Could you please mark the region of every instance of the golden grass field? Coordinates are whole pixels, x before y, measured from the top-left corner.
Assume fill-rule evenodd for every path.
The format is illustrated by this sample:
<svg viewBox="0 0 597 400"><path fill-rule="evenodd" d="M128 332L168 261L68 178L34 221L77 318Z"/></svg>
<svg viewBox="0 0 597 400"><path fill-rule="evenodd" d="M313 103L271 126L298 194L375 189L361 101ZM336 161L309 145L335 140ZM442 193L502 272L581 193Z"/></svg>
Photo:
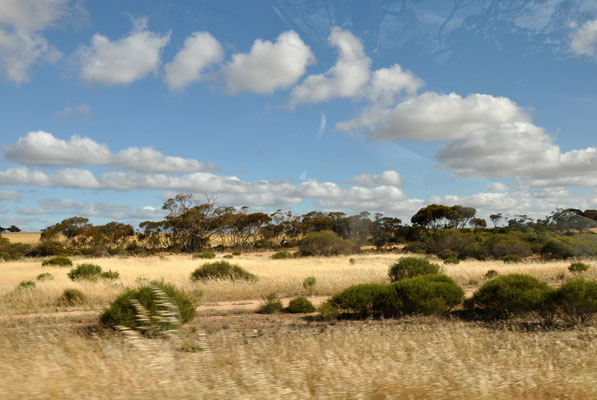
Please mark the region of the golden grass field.
<svg viewBox="0 0 597 400"><path fill-rule="evenodd" d="M301 282L309 275L317 278L314 293L319 300L356 283L385 281L389 266L403 255L394 254L366 254L338 257L273 260L265 253L238 256L231 260L259 277L258 283L218 282L195 284L189 280L190 273L204 262L183 254L142 258L74 258L74 263L92 262L122 274L117 283L74 283L66 277L69 267L41 267L41 259L0 263L0 391L6 399L299 399L557 399L597 399L597 330L594 325L567 330L525 330L515 323L494 325L436 318L413 317L394 320L380 320L324 322L302 315L261 315L235 304L256 304L255 299L272 291L284 297L306 294ZM189 291L200 289L204 295L195 320L185 326L175 339L146 339L127 336L101 328L97 322L99 312L127 286L138 285L138 278L167 280ZM511 265L500 262L467 261L444 268L469 294L478 286L469 284L473 279L483 284L483 275L491 268L501 273L526 272L557 286L570 262L531 262ZM89 299L82 307L60 307L56 301L65 288L79 288ZM50 272L55 280L38 283L33 290L14 290L21 280L34 280L41 272ZM587 260L595 266L585 273L589 279L597 279L597 262ZM233 300L232 306L218 310L206 306ZM183 351L190 348L202 349L196 352Z"/></svg>

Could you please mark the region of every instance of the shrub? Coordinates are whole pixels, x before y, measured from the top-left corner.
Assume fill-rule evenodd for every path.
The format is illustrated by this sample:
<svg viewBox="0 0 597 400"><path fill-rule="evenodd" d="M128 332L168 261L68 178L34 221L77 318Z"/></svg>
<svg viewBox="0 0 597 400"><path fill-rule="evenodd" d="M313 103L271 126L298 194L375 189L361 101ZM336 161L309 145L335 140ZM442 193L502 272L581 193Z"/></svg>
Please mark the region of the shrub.
<svg viewBox="0 0 597 400"><path fill-rule="evenodd" d="M515 254L511 254L503 257L502 260L505 263L519 263L523 262L523 258L520 256Z"/></svg>
<svg viewBox="0 0 597 400"><path fill-rule="evenodd" d="M496 234L491 238L487 244L489 255L496 258L503 258L510 255L516 255L522 257L530 256L532 252L531 246L525 239L524 235L522 233L514 232L503 234Z"/></svg>
<svg viewBox="0 0 597 400"><path fill-rule="evenodd" d="M191 273L190 279L193 281L220 280L229 280L236 281L234 280L256 281L257 277L239 266L235 264L231 264L226 261L219 261L215 262L204 264Z"/></svg>
<svg viewBox="0 0 597 400"><path fill-rule="evenodd" d="M281 252L277 252L270 257L273 259L284 259L291 258L292 256L289 252L285 251L279 251Z"/></svg>
<svg viewBox="0 0 597 400"><path fill-rule="evenodd" d="M35 282L34 282L30 280L25 280L27 281L21 281L17 287L17 289L34 289L36 286Z"/></svg>
<svg viewBox="0 0 597 400"><path fill-rule="evenodd" d="M588 322L597 312L597 282L591 281L587 281L583 279L575 279L567 282L558 289L555 294L555 302L560 311L560 316L566 321L575 324Z"/></svg>
<svg viewBox="0 0 597 400"><path fill-rule="evenodd" d="M320 304L317 310L320 313L320 317L325 320L329 320L337 318L340 314L340 309L334 304L329 300Z"/></svg>
<svg viewBox="0 0 597 400"><path fill-rule="evenodd" d="M312 276L309 276L304 279L302 284L303 288L304 288L308 291L309 295L312 295L313 288L316 283L316 278Z"/></svg>
<svg viewBox="0 0 597 400"><path fill-rule="evenodd" d="M301 240L299 247L300 254L303 256L330 256L350 253L354 245L351 241L340 238L335 232L327 230L324 231L310 232Z"/></svg>
<svg viewBox="0 0 597 400"><path fill-rule="evenodd" d="M455 306L461 303L464 296L464 291L449 276L436 274L437 275L424 275L398 281L390 285L387 301L383 305L385 309L381 311L387 316L394 316L404 314L440 315L445 313Z"/></svg>
<svg viewBox="0 0 597 400"><path fill-rule="evenodd" d="M225 259L232 259L233 257L233 255L229 254L225 255L222 257Z"/></svg>
<svg viewBox="0 0 597 400"><path fill-rule="evenodd" d="M571 264L570 264L568 268L569 271L573 273L579 273L584 272L588 270L590 266L584 263L580 262L575 262Z"/></svg>
<svg viewBox="0 0 597 400"><path fill-rule="evenodd" d="M68 288L63 291L62 295L59 299L59 304L62 304L72 306L84 303L86 301L86 297L84 295L80 290L72 288Z"/></svg>
<svg viewBox="0 0 597 400"><path fill-rule="evenodd" d="M496 270L490 269L492 270L488 270L486 274L484 276L485 279L492 279L498 276L499 274Z"/></svg>
<svg viewBox="0 0 597 400"><path fill-rule="evenodd" d="M170 330L193 319L195 315L196 303L190 295L170 284L159 281L153 281L148 285L133 289L128 289L113 301L100 317L100 323L111 327L122 326L138 330L149 335L154 335L158 331Z"/></svg>
<svg viewBox="0 0 597 400"><path fill-rule="evenodd" d="M193 254L193 259L212 259L216 257L215 253L214 253L210 251L203 251L205 252L197 253Z"/></svg>
<svg viewBox="0 0 597 400"><path fill-rule="evenodd" d="M258 310L259 313L268 314L272 314L282 312L284 308L279 297L276 293L272 292L267 295L262 296L263 303Z"/></svg>
<svg viewBox="0 0 597 400"><path fill-rule="evenodd" d="M358 313L363 316L379 313L379 305L383 304L385 298L387 300L389 287L387 284L358 284L349 287L342 292L331 297L329 304L342 311Z"/></svg>
<svg viewBox="0 0 597 400"><path fill-rule="evenodd" d="M553 239L548 241L541 249L540 252L543 257L557 259L567 259L578 255L578 250L569 244L561 240L557 240Z"/></svg>
<svg viewBox="0 0 597 400"><path fill-rule="evenodd" d="M41 281L54 280L53 274L45 272L38 275L36 279L37 281Z"/></svg>
<svg viewBox="0 0 597 400"><path fill-rule="evenodd" d="M115 271L108 270L108 271L103 272L100 274L100 278L105 279L111 280L115 280L119 278L120 276L119 272Z"/></svg>
<svg viewBox="0 0 597 400"><path fill-rule="evenodd" d="M73 262L67 257L63 256L56 256L42 261L42 266L72 266Z"/></svg>
<svg viewBox="0 0 597 400"><path fill-rule="evenodd" d="M352 265L354 265L356 262L354 258L350 258L349 260L349 264Z"/></svg>
<svg viewBox="0 0 597 400"><path fill-rule="evenodd" d="M240 256L241 254L241 252L239 251L233 251L232 254L234 256Z"/></svg>
<svg viewBox="0 0 597 400"><path fill-rule="evenodd" d="M437 254L439 258L444 259L442 260L454 259L458 260L458 254L456 251L449 249L444 249Z"/></svg>
<svg viewBox="0 0 597 400"><path fill-rule="evenodd" d="M311 313L316 310L312 303L305 297L301 296L290 301L289 306L285 310L286 312L291 313Z"/></svg>
<svg viewBox="0 0 597 400"><path fill-rule="evenodd" d="M435 274L439 273L440 269L439 265L432 263L425 259L416 257L404 257L389 268L388 274L391 281L394 282L404 279L420 275Z"/></svg>
<svg viewBox="0 0 597 400"><path fill-rule="evenodd" d="M444 260L444 264L459 264L460 262L461 261L457 258L453 257L449 257L445 259Z"/></svg>
<svg viewBox="0 0 597 400"><path fill-rule="evenodd" d="M511 316L518 315L539 310L553 291L548 285L531 276L522 274L510 274L497 277L487 282L474 293L473 297L465 302L465 307L469 309L478 308L482 309L487 316L491 318L507 318Z"/></svg>
<svg viewBox="0 0 597 400"><path fill-rule="evenodd" d="M100 266L93 264L87 263L78 265L76 268L71 269L67 276L72 280L83 280L96 281L101 275L102 271Z"/></svg>

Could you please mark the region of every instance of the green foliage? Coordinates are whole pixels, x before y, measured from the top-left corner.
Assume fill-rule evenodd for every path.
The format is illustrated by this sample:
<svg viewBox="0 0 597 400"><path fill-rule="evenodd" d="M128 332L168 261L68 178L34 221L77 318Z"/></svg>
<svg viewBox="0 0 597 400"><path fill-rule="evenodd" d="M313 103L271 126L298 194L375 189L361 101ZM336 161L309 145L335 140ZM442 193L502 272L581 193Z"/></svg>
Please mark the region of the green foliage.
<svg viewBox="0 0 597 400"><path fill-rule="evenodd" d="M520 256L515 254L511 254L503 257L502 260L505 263L519 263L523 262L523 258Z"/></svg>
<svg viewBox="0 0 597 400"><path fill-rule="evenodd" d="M216 256L216 254L210 251L203 251L205 252L197 253L193 254L193 259L214 259Z"/></svg>
<svg viewBox="0 0 597 400"><path fill-rule="evenodd" d="M341 312L339 308L329 300L320 304L320 306L316 309L320 313L320 317L325 320L329 320L337 318L340 314Z"/></svg>
<svg viewBox="0 0 597 400"><path fill-rule="evenodd" d="M542 305L546 302L553 291L548 285L531 276L522 274L511 274L498 277L487 282L474 293L473 297L464 303L467 309L480 308L489 318L506 318L539 310Z"/></svg>
<svg viewBox="0 0 597 400"><path fill-rule="evenodd" d="M204 264L191 273L190 279L195 282L197 281L218 280L229 280L236 281L234 280L256 281L257 277L239 266L235 264L231 264L226 261L218 261Z"/></svg>
<svg viewBox="0 0 597 400"><path fill-rule="evenodd" d="M233 251L232 254L234 256L240 256L241 254L241 252L239 251Z"/></svg>
<svg viewBox="0 0 597 400"><path fill-rule="evenodd" d="M439 273L440 269L439 265L432 263L425 259L417 257L404 257L390 267L388 274L391 281L393 282L420 275L433 274Z"/></svg>
<svg viewBox="0 0 597 400"><path fill-rule="evenodd" d="M389 285L385 284L358 284L349 287L342 292L331 297L329 303L336 308L345 312L352 312L357 313L363 316L375 314L379 313L378 307L388 298Z"/></svg>
<svg viewBox="0 0 597 400"><path fill-rule="evenodd" d="M195 310L197 305L192 296L170 284L158 281L153 281L148 285L133 289L128 289L114 300L109 307L100 317L100 323L112 327L121 326L140 330L145 333L151 331L145 328L153 325L152 330L168 330L190 321L195 317ZM174 320L170 318L174 312Z"/></svg>
<svg viewBox="0 0 597 400"><path fill-rule="evenodd" d="M444 264L459 264L460 262L461 261L457 258L453 257L449 257L445 259L444 260Z"/></svg>
<svg viewBox="0 0 597 400"><path fill-rule="evenodd" d="M509 232L502 234L495 234L489 239L486 245L489 256L496 258L503 258L507 256L515 255L521 257L526 257L532 254L531 244L527 242L528 238L523 232Z"/></svg>
<svg viewBox="0 0 597 400"><path fill-rule="evenodd" d="M452 279L445 275L424 275L398 281L390 285L388 299L385 303L385 310L382 310L386 316L393 316L404 314L440 315L445 313L455 306L461 303L464 296L464 292L460 286L455 283ZM395 308L396 304L400 307Z"/></svg>
<svg viewBox="0 0 597 400"><path fill-rule="evenodd" d="M560 239L554 239L548 241L540 250L541 255L546 258L557 259L566 259L578 256L579 252L576 248L571 245Z"/></svg>
<svg viewBox="0 0 597 400"><path fill-rule="evenodd" d="M71 269L67 276L72 280L82 280L97 281L101 276L102 271L100 266L93 264L89 263L79 264L76 268Z"/></svg>
<svg viewBox="0 0 597 400"><path fill-rule="evenodd" d="M108 271L103 272L100 274L100 278L110 280L115 280L119 278L120 276L119 272L115 271L108 270Z"/></svg>
<svg viewBox="0 0 597 400"><path fill-rule="evenodd" d="M316 278L312 276L311 276L304 278L302 285L309 293L309 295L311 295L315 284L316 284Z"/></svg>
<svg viewBox="0 0 597 400"><path fill-rule="evenodd" d="M584 263L580 262L574 262L568 266L568 270L573 273L581 273L587 271L590 267L590 266Z"/></svg>
<svg viewBox="0 0 597 400"><path fill-rule="evenodd" d="M42 262L42 266L72 266L73 262L67 257L63 256L54 256L54 257L47 259L43 260Z"/></svg>
<svg viewBox="0 0 597 400"><path fill-rule="evenodd" d="M492 270L488 270L486 274L485 273L484 278L488 280L496 277L500 274L495 270L491 269Z"/></svg>
<svg viewBox="0 0 597 400"><path fill-rule="evenodd" d="M233 257L233 255L229 254L225 255L222 257L225 259L232 259Z"/></svg>
<svg viewBox="0 0 597 400"><path fill-rule="evenodd" d="M85 303L86 299L85 295L81 291L77 289L71 288L66 288L61 296L58 301L60 305L61 304L72 306L81 304Z"/></svg>
<svg viewBox="0 0 597 400"><path fill-rule="evenodd" d="M54 280L53 274L46 272L38 275L36 279L37 281L41 281Z"/></svg>
<svg viewBox="0 0 597 400"><path fill-rule="evenodd" d="M558 289L554 297L555 302L560 311L561 317L566 321L573 324L584 323L588 322L597 312L597 282L580 279L575 279L567 282Z"/></svg>
<svg viewBox="0 0 597 400"><path fill-rule="evenodd" d="M310 313L315 312L315 308L311 302L305 297L300 296L291 300L288 307L285 310L286 312L291 313Z"/></svg>
<svg viewBox="0 0 597 400"><path fill-rule="evenodd" d="M326 231L310 232L301 240L299 247L299 251L302 256L330 256L342 254L347 254L351 252L354 246L353 242L341 238L335 233L333 231L325 230Z"/></svg>
<svg viewBox="0 0 597 400"><path fill-rule="evenodd" d="M352 265L354 265L356 262L354 258L350 258L349 260L349 264Z"/></svg>
<svg viewBox="0 0 597 400"><path fill-rule="evenodd" d="M268 314L272 314L282 312L284 309L280 298L276 293L272 292L262 297L263 304L261 306L258 310L259 313Z"/></svg>
<svg viewBox="0 0 597 400"><path fill-rule="evenodd" d="M36 286L35 282L34 282L30 280L25 280L27 281L21 281L17 287L17 289L21 290L24 289L34 289Z"/></svg>
<svg viewBox="0 0 597 400"><path fill-rule="evenodd" d="M285 251L279 251L281 252L277 252L270 257L273 259L284 259L291 258L292 256L289 252Z"/></svg>

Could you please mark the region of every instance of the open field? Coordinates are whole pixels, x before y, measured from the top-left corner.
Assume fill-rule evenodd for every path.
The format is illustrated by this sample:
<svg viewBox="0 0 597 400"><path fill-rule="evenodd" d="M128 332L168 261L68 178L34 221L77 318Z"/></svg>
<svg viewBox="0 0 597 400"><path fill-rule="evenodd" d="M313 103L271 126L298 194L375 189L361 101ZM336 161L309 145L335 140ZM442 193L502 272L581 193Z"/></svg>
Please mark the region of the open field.
<svg viewBox="0 0 597 400"><path fill-rule="evenodd" d="M35 244L39 243L40 236L40 232L6 232L1 234L1 237L6 238L12 243Z"/></svg>
<svg viewBox="0 0 597 400"><path fill-rule="evenodd" d="M413 317L390 320L320 322L311 315L255 315L260 296L273 291L284 297L306 294L301 281L308 276L316 276L315 304L355 283L386 281L388 266L403 256L396 254L367 254L326 258L271 259L267 254L242 255L231 260L259 277L258 283L225 282L191 283L189 273L204 262L185 255L139 258L74 259L75 264L91 262L122 274L116 283L74 283L66 277L69 267L41 267L41 259L0 263L3 274L0 286L0 391L5 398L69 398L161 399L395 399L399 398L450 399L553 399L597 399L597 329L593 326L564 330L530 330L519 324L486 324L438 318ZM99 312L126 286L138 285L139 278L167 280L189 291L200 289L204 296L196 319L183 327L179 335L170 340L129 337L103 328L96 323ZM470 284L471 279L483 284L483 275L491 268L501 273L526 272L554 285L561 283L560 274L569 275L566 262L507 264L500 262L467 261L445 267L445 272L463 286L468 295L478 287ZM79 288L89 299L82 307L57 306L57 299L65 288ZM56 279L38 283L34 290L14 290L21 280L34 280L41 272L50 272ZM585 273L588 278L597 279L596 266Z"/></svg>

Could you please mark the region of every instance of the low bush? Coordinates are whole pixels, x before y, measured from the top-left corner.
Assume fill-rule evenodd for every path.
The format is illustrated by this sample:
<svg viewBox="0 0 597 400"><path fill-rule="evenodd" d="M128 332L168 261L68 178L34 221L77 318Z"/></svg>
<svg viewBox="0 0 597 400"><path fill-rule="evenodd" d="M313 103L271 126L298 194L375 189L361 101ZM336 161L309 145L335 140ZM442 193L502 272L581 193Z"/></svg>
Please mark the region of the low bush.
<svg viewBox="0 0 597 400"><path fill-rule="evenodd" d="M101 276L102 271L100 266L93 264L87 263L78 265L76 268L71 269L67 276L72 280L82 280L97 281Z"/></svg>
<svg viewBox="0 0 597 400"><path fill-rule="evenodd" d="M561 318L565 321L573 324L584 323L588 322L597 312L597 282L580 279L575 279L567 282L556 291L554 298L560 314Z"/></svg>
<svg viewBox="0 0 597 400"><path fill-rule="evenodd" d="M317 309L320 315L320 318L324 320L331 320L337 318L340 314L341 312L339 308L329 300L320 304L320 305Z"/></svg>
<svg viewBox="0 0 597 400"><path fill-rule="evenodd" d="M233 255L229 254L225 255L222 257L225 259L232 259L233 257Z"/></svg>
<svg viewBox="0 0 597 400"><path fill-rule="evenodd" d="M232 254L234 256L240 256L241 254L241 252L239 251L233 251Z"/></svg>
<svg viewBox="0 0 597 400"><path fill-rule="evenodd" d="M153 281L148 285L133 289L128 289L114 300L101 316L100 320L102 324L112 327L122 326L138 330L145 334L152 336L164 331L175 329L182 324L191 321L195 315L196 304L192 296L170 284L158 281Z"/></svg>
<svg viewBox="0 0 597 400"><path fill-rule="evenodd" d="M553 290L546 284L532 276L521 274L511 274L498 277L487 282L475 292L472 298L464 302L467 309L477 309L483 312L487 317L501 319L532 312L539 311L542 306L549 298Z"/></svg>
<svg viewBox="0 0 597 400"><path fill-rule="evenodd" d="M350 312L359 314L363 316L379 314L380 305L384 303L388 296L389 286L386 284L358 284L349 287L342 292L331 297L329 303L336 308L345 312Z"/></svg>
<svg viewBox="0 0 597 400"><path fill-rule="evenodd" d="M418 275L437 274L441 271L439 265L432 263L425 259L417 257L404 257L390 267L388 274L391 281L394 282L398 281L402 279L411 278Z"/></svg>
<svg viewBox="0 0 597 400"><path fill-rule="evenodd" d="M459 264L460 262L461 261L457 258L453 257L449 257L445 259L444 260L444 264Z"/></svg>
<svg viewBox="0 0 597 400"><path fill-rule="evenodd" d="M519 255L514 254L510 254L503 257L502 260L505 263L519 263L523 262L523 258Z"/></svg>
<svg viewBox="0 0 597 400"><path fill-rule="evenodd" d="M289 252L285 251L279 251L281 252L277 252L270 257L273 259L284 259L291 258L292 256Z"/></svg>
<svg viewBox="0 0 597 400"><path fill-rule="evenodd" d="M568 270L573 273L580 273L584 272L588 270L590 266L584 263L580 262L574 262L568 266Z"/></svg>
<svg viewBox="0 0 597 400"><path fill-rule="evenodd" d="M54 280L53 274L45 272L38 275L36 279L37 281L41 281Z"/></svg>
<svg viewBox="0 0 597 400"><path fill-rule="evenodd" d="M353 249L354 245L351 241L343 239L334 232L333 231L325 230L326 231L309 232L301 241L299 247L300 256L331 256L350 253Z"/></svg>
<svg viewBox="0 0 597 400"><path fill-rule="evenodd" d="M102 273L101 271L100 278L110 280L114 280L119 279L120 275L119 272L110 270L103 272Z"/></svg>
<svg viewBox="0 0 597 400"><path fill-rule="evenodd" d="M215 262L204 264L191 273L190 279L193 281L222 280L233 280L256 281L257 277L239 266L235 264L231 264L226 261L219 261Z"/></svg>
<svg viewBox="0 0 597 400"><path fill-rule="evenodd" d="M71 261L68 257L62 256L56 256L51 258L43 260L42 262L42 266L72 266L73 264L72 259Z"/></svg>
<svg viewBox="0 0 597 400"><path fill-rule="evenodd" d="M21 281L17 287L17 289L34 289L36 286L35 282L34 282L30 280L25 280L27 281Z"/></svg>
<svg viewBox="0 0 597 400"><path fill-rule="evenodd" d="M58 303L63 305L72 306L81 304L85 303L86 299L84 295L80 290L72 288L66 288L61 296L58 301Z"/></svg>
<svg viewBox="0 0 597 400"><path fill-rule="evenodd" d="M540 250L540 254L545 258L558 259L566 259L578 256L579 252L576 248L562 240L558 239L553 239L545 243Z"/></svg>
<svg viewBox="0 0 597 400"><path fill-rule="evenodd" d="M291 313L310 313L315 312L315 308L311 302L304 296L300 296L291 300L288 307L285 310L286 312Z"/></svg>
<svg viewBox="0 0 597 400"><path fill-rule="evenodd" d="M317 281L315 277L311 276L309 276L304 279L302 283L303 288L307 290L310 296L311 294L312 296L313 289Z"/></svg>
<svg viewBox="0 0 597 400"><path fill-rule="evenodd" d="M500 274L495 270L491 269L492 270L488 270L486 274L485 273L484 278L488 280L496 277Z"/></svg>
<svg viewBox="0 0 597 400"><path fill-rule="evenodd" d="M193 254L193 259L214 259L216 256L216 254L210 251L203 251L205 252L197 253Z"/></svg>
<svg viewBox="0 0 597 400"><path fill-rule="evenodd" d="M259 313L268 314L272 314L282 312L284 309L281 300L277 294L272 292L267 295L262 296L263 303L258 310Z"/></svg>

